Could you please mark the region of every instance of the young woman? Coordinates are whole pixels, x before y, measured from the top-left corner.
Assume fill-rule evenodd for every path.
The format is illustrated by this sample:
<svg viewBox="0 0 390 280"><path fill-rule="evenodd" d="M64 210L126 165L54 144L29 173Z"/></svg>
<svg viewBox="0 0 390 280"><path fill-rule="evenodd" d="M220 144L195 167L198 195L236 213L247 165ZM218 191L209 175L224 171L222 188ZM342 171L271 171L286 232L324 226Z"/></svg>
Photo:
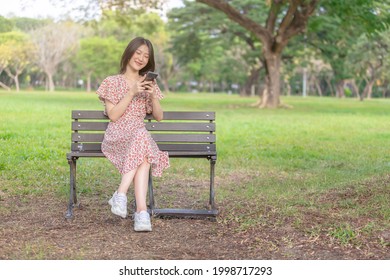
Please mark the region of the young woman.
<svg viewBox="0 0 390 280"><path fill-rule="evenodd" d="M134 231L152 231L150 216L147 210L146 199L149 174L149 170L152 165L152 176L161 176L163 169L169 167L168 152L161 152L144 125L144 118L147 113L152 113L157 122L163 119L163 111L159 101L163 96L155 81L145 81L146 72L155 70L155 64L153 47L150 41L141 37L137 37L130 42L122 55L120 67L120 74L107 77L101 84L97 91L99 98L105 103L105 112L111 121L107 128L102 145L102 152L111 161L121 174L121 182L117 190L109 201L112 213L127 218L127 193L132 181L134 185L134 190L137 208L134 217Z"/></svg>

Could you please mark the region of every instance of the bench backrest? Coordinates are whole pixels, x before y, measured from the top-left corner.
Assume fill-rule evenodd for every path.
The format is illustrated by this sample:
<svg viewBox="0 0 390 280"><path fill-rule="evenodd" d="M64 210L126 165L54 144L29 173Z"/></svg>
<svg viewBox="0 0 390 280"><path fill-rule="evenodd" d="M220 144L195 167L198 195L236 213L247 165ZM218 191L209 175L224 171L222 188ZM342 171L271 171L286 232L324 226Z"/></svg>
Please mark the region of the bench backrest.
<svg viewBox="0 0 390 280"><path fill-rule="evenodd" d="M155 121L152 115L145 116L145 127L149 131L159 147L163 151L168 151L170 156L181 157L207 157L216 155L215 112L164 112L164 117L162 122ZM71 149L72 153L86 154L91 153L96 154L101 152L101 142L103 141L104 133L110 121L103 111L86 111L74 110L72 113L72 140Z"/></svg>

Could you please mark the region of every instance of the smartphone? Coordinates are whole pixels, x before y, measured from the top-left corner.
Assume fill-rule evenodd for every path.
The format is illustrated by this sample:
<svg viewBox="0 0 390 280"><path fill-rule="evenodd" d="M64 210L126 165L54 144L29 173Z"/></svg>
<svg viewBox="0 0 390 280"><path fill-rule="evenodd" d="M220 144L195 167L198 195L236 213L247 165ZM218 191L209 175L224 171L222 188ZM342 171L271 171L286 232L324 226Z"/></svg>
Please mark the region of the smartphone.
<svg viewBox="0 0 390 280"><path fill-rule="evenodd" d="M151 81L157 78L158 77L158 73L152 72L153 71L148 71L145 78L145 81Z"/></svg>

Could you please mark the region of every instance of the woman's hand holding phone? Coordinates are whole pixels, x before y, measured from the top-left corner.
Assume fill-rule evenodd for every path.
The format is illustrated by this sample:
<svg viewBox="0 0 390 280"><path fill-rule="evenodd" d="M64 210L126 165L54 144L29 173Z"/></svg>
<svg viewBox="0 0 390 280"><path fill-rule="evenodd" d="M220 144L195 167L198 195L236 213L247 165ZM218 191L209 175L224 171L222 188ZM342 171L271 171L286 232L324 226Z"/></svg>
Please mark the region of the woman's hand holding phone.
<svg viewBox="0 0 390 280"><path fill-rule="evenodd" d="M154 72L149 71L145 76L144 82L145 84L145 91L147 91L148 92L151 99L157 99L156 90L156 83L155 79L157 78L158 74Z"/></svg>
<svg viewBox="0 0 390 280"><path fill-rule="evenodd" d="M153 81L158 77L158 73L150 71L149 70L146 74L145 80L148 81Z"/></svg>

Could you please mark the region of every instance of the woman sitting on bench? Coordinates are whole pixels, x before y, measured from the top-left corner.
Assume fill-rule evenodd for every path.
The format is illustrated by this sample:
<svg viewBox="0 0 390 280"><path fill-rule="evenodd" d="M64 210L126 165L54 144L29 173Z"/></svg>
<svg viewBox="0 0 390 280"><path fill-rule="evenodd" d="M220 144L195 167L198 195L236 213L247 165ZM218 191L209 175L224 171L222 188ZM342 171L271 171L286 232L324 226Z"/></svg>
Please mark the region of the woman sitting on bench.
<svg viewBox="0 0 390 280"><path fill-rule="evenodd" d="M129 43L122 56L120 74L107 77L101 84L97 91L99 98L105 103L105 112L111 121L106 130L102 144L102 152L114 165L119 171L122 176L121 182L117 190L109 201L112 213L126 219L127 213L127 192L132 182L134 182L134 189L137 208L134 217L134 231L152 231L150 216L147 210L146 200L149 174L150 167L152 166L152 176L161 176L164 169L169 167L169 160L168 153L160 151L158 147L145 127L144 120L147 113L152 113L157 122L163 119L163 111L159 101L163 96L155 80L146 80L146 72L155 70L155 64L153 47L150 41L138 36Z"/></svg>

